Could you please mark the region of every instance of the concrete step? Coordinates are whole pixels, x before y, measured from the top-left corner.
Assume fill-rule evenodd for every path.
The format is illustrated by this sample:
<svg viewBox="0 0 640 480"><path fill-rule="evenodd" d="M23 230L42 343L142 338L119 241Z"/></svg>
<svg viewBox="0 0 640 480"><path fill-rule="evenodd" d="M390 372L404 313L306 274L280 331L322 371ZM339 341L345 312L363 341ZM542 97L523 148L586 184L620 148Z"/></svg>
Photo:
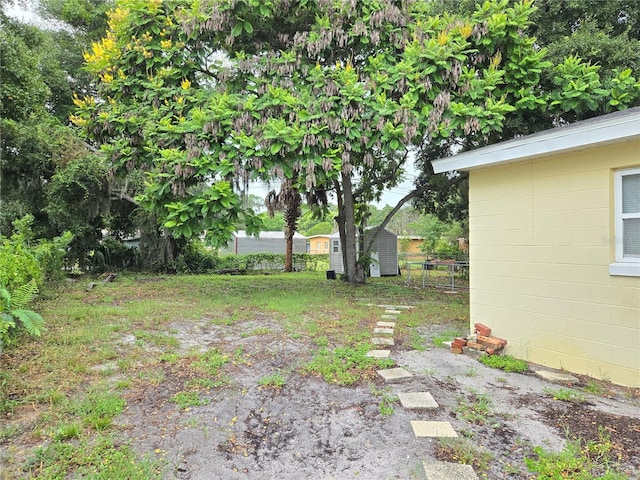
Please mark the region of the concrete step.
<svg viewBox="0 0 640 480"><path fill-rule="evenodd" d="M402 392L404 393L396 393L402 405L405 409L437 409L439 406L430 393L426 392Z"/></svg>
<svg viewBox="0 0 640 480"><path fill-rule="evenodd" d="M478 477L471 466L467 465L444 462L437 461L429 462L424 461L423 465L426 477L427 480L478 480Z"/></svg>
<svg viewBox="0 0 640 480"><path fill-rule="evenodd" d="M449 422L435 421L411 421L411 425L415 435L417 438L426 437L432 438L449 437L457 437L457 434Z"/></svg>
<svg viewBox="0 0 640 480"><path fill-rule="evenodd" d="M395 368L381 370L378 370L377 373L386 383L395 383L400 382L413 377L413 375L409 372L403 368L399 367Z"/></svg>

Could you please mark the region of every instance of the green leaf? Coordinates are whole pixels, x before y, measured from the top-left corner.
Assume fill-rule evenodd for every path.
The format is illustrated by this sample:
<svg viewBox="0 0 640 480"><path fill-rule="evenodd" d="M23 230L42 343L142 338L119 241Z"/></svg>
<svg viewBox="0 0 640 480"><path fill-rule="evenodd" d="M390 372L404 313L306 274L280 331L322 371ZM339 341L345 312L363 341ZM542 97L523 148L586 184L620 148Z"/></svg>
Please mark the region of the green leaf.
<svg viewBox="0 0 640 480"><path fill-rule="evenodd" d="M282 144L278 143L275 143L271 145L270 150L271 154L274 155L280 152L281 148L282 148Z"/></svg>

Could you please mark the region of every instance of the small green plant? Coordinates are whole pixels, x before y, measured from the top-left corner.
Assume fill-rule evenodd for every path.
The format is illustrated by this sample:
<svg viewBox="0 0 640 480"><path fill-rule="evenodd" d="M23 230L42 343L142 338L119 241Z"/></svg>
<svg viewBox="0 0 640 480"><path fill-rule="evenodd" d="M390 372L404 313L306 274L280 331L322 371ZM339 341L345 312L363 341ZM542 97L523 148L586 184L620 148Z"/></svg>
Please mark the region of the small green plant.
<svg viewBox="0 0 640 480"><path fill-rule="evenodd" d="M411 330L409 336L409 343L411 347L415 350L420 351L426 351L427 347L422 336L415 330Z"/></svg>
<svg viewBox="0 0 640 480"><path fill-rule="evenodd" d="M274 373L263 377L259 379L258 384L262 387L266 387L281 388L287 383L283 375L278 373Z"/></svg>
<svg viewBox="0 0 640 480"><path fill-rule="evenodd" d="M585 391L592 394L597 395L603 395L606 391L604 387L599 383L595 381L591 380L592 381L588 381L584 388Z"/></svg>
<svg viewBox="0 0 640 480"><path fill-rule="evenodd" d="M385 359L377 359L367 356L369 349L369 344L363 344L355 347L339 347L332 350L324 347L319 348L315 353L311 361L306 365L305 370L310 373L316 373L322 376L327 382L336 383L340 385L350 385L356 382L370 372L375 368L385 368L394 364L393 360Z"/></svg>
<svg viewBox="0 0 640 480"><path fill-rule="evenodd" d="M30 334L36 336L40 336L44 326L44 320L41 315L35 312L24 308L28 303L33 301L38 293L38 289L35 280L31 280L30 282L17 288L12 293L0 283L0 354L4 345L11 343L12 339L12 334L17 327L22 327Z"/></svg>
<svg viewBox="0 0 640 480"><path fill-rule="evenodd" d="M89 392L87 396L72 405L72 412L80 416L84 424L97 430L104 430L110 426L114 417L118 415L124 410L126 403L124 399L113 393L106 391L94 390Z"/></svg>
<svg viewBox="0 0 640 480"><path fill-rule="evenodd" d="M444 342L452 341L455 337L459 337L464 335L462 331L458 330L446 330L441 332L434 336L432 340L435 346L441 348L445 348Z"/></svg>
<svg viewBox="0 0 640 480"><path fill-rule="evenodd" d="M482 425L488 422L491 412L492 401L488 394L482 394L472 391L468 399L462 396L458 398L458 406L455 412L462 418L471 423Z"/></svg>
<svg viewBox="0 0 640 480"><path fill-rule="evenodd" d="M500 369L506 372L513 372L522 373L528 371L528 366L525 360L517 359L509 355L482 355L479 359L480 362L490 367Z"/></svg>
<svg viewBox="0 0 640 480"><path fill-rule="evenodd" d="M466 376L471 377L476 377L478 374L478 369L475 367L469 367L464 373Z"/></svg>
<svg viewBox="0 0 640 480"><path fill-rule="evenodd" d="M170 401L177 404L181 409L187 409L191 407L206 405L208 403L208 399L201 398L199 392L195 391L184 391L176 394L171 397Z"/></svg>
<svg viewBox="0 0 640 480"><path fill-rule="evenodd" d="M537 473L539 479L558 479L581 480L599 479L614 480L623 480L629 478L616 470L614 446L602 427L599 430L599 439L586 442L579 439L568 441L566 447L560 452L549 452L537 445L533 450L537 458L525 458L524 462L529 471Z"/></svg>
<svg viewBox="0 0 640 480"><path fill-rule="evenodd" d="M473 467L475 471L482 474L488 471L490 462L494 458L491 453L476 447L474 443L465 438L444 438L439 440L436 450L436 455L439 459L470 465Z"/></svg>
<svg viewBox="0 0 640 480"><path fill-rule="evenodd" d="M547 394L551 396L556 400L559 400L577 404L581 404L586 402L587 400L585 395L578 391L566 388L560 388L554 389L548 388L544 388L543 391Z"/></svg>
<svg viewBox="0 0 640 480"><path fill-rule="evenodd" d="M229 356L220 352L217 348L213 348L201 355L195 366L199 369L211 375L215 376L219 374L219 370L229 361Z"/></svg>
<svg viewBox="0 0 640 480"><path fill-rule="evenodd" d="M66 440L79 437L82 431L81 426L76 423L72 423L70 424L66 424L59 427L55 432L53 436L54 440Z"/></svg>

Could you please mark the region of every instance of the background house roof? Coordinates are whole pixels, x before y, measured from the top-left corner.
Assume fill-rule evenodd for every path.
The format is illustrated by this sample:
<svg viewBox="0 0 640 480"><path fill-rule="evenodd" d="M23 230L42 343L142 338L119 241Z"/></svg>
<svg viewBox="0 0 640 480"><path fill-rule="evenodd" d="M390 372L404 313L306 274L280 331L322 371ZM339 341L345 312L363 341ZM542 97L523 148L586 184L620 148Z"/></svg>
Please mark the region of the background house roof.
<svg viewBox="0 0 640 480"><path fill-rule="evenodd" d="M574 123L563 127L559 127L454 155L432 161L435 173L457 170L465 171L485 167L522 161L562 152L582 149L589 146L628 141L634 138L640 137L640 107L621 111Z"/></svg>

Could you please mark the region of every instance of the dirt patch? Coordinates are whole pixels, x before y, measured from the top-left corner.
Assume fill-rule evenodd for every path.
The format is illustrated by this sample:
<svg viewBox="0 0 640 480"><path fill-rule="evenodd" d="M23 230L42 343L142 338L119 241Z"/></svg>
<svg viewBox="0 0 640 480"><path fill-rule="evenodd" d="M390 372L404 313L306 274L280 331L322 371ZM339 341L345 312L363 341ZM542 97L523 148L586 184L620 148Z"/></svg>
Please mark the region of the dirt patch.
<svg viewBox="0 0 640 480"><path fill-rule="evenodd" d="M137 379L126 392L127 409L116 421L116 433L139 453L161 463L163 479L192 480L208 479L297 480L305 478L334 479L424 479L422 462L432 460L461 461L461 455L443 448L439 440L414 437L411 420L448 421L469 447L473 465L490 479L531 479L523 460L532 456L534 445L559 452L569 439L598 440L601 430L609 434L622 469L631 479L640 477L640 399L628 390L606 385L602 396L584 393L587 403L578 405L553 399L544 389L559 387L530 374L507 373L486 367L468 355L453 355L445 349L412 350L407 339L398 338L401 347L392 348L391 358L414 375L401 384L386 385L375 376L350 387L331 384L302 370L316 346L306 337L285 332L277 322L259 314L252 320L225 325L210 320L170 324L166 334L178 339L180 356L174 361L166 360L144 369L126 371L126 376ZM202 405L181 408L173 400L175 395L193 388L193 382L201 377L191 368L197 353L215 348L230 355L226 364L220 368L221 385L198 387ZM402 392L430 392L439 406L434 410L407 411L400 405L395 396ZM284 387L259 386L260 379L278 372L285 380ZM426 344L439 331L450 329L450 324L421 329ZM488 408L472 418L468 411L485 398ZM36 421L17 412L10 421L25 423ZM132 348L134 338L124 336L120 348ZM114 368L111 378L116 383L123 373ZM487 455L484 468L478 453ZM149 345L155 358L159 347Z"/></svg>
<svg viewBox="0 0 640 480"><path fill-rule="evenodd" d="M392 350L392 359L415 375L409 381L389 387L376 377L347 388L330 384L315 376L303 374L299 367L309 359L310 344L283 335L276 324L263 320L228 326L206 324L170 326L186 350L197 344L231 351L241 347L246 360L231 363L223 369L230 380L225 386L200 392L207 404L183 409L169 400L189 382L188 369L178 364L162 366L164 379L159 385L141 384L127 394L128 410L120 419L120 428L139 452L163 461L165 479L209 479L213 478L266 479L332 478L397 479L424 478L422 462L436 459L458 462L461 458L447 453L436 439L416 439L409 423L413 420L449 421L460 436L477 452L486 452L490 457L485 473L491 479L531 478L524 465L524 458L533 455L533 447L539 445L548 450L561 451L567 439L598 440L599 427L610 434L623 469L632 479L640 474L640 402L622 389L598 396L585 394L589 404L577 405L555 400L544 389L557 387L531 374L506 373L483 366L474 358L434 348L421 352L404 348ZM440 407L433 411L408 411L392 399L393 414L382 415L381 404L399 392L429 391ZM479 395L489 398L488 412L478 421L469 421L462 405L477 401ZM260 387L257 380L274 372L282 372L286 382L283 388ZM262 334L246 336L240 333L252 331L260 325Z"/></svg>

